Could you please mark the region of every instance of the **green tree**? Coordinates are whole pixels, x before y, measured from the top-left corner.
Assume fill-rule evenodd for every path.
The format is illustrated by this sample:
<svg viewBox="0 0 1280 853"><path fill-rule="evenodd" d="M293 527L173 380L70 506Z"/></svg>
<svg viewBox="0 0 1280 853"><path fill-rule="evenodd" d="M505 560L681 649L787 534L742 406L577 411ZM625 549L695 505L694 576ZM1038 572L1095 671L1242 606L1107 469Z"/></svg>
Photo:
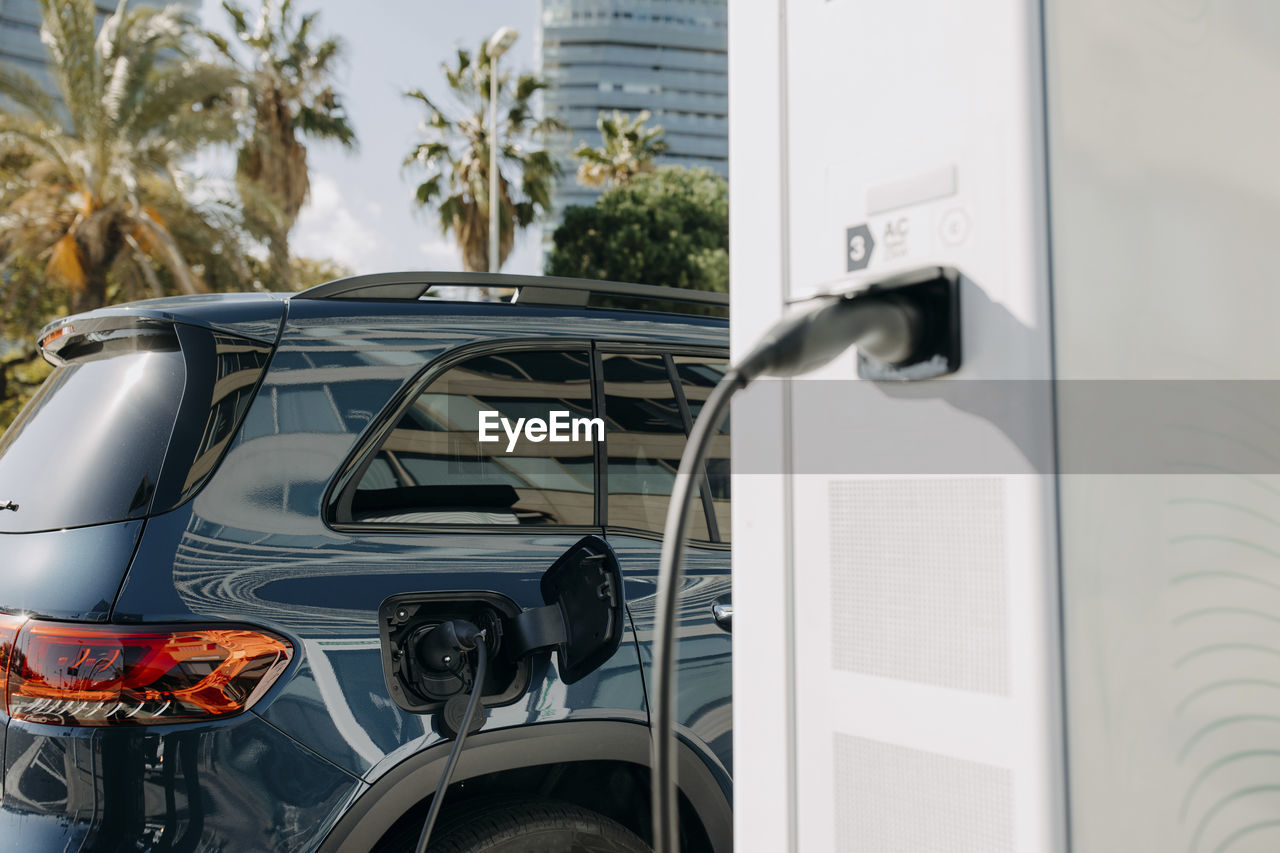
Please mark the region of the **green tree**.
<svg viewBox="0 0 1280 853"><path fill-rule="evenodd" d="M728 182L708 170L661 166L653 173L637 175L629 184L606 190L592 206L572 206L565 210L562 224L555 230L546 272L551 275L654 284L722 292L728 291Z"/></svg>
<svg viewBox="0 0 1280 853"><path fill-rule="evenodd" d="M354 271L340 262L330 259L311 258L294 254L290 259L291 275L294 289L300 291L320 284L354 275ZM257 269L261 262L251 258L250 266L262 279L269 275L268 271Z"/></svg>
<svg viewBox="0 0 1280 853"><path fill-rule="evenodd" d="M177 7L129 10L124 1L95 29L95 4L89 0L43 0L42 36L50 55L50 67L61 101L50 96L33 78L13 66L0 65L0 92L11 104L0 113L0 294L7 304L20 297L14 290L33 285L32 264L43 262L45 282L63 287L70 311L92 310L111 298L201 290L200 267L238 261L239 249L226 212L215 200L196 204L177 165L204 145L235 139L235 126L224 97L236 80L234 71L197 60L191 51L193 26Z"/></svg>
<svg viewBox="0 0 1280 853"><path fill-rule="evenodd" d="M10 265L0 278L0 286L3 290L3 310L0 314L0 431L5 430L28 399L32 396L51 369L40 355L35 342L35 334L50 318L67 313L67 292L62 288L41 287L44 277L43 264L34 260L24 260Z"/></svg>
<svg viewBox="0 0 1280 853"><path fill-rule="evenodd" d="M461 250L464 269L474 271L488 270L489 220L489 148L488 117L492 63L483 43L474 59L469 51L458 50L456 65L443 64L442 68L453 104L444 109L419 89L404 93L423 104L427 113L425 128L427 140L417 145L405 159L405 167L425 167L428 177L415 189L415 202L424 208L436 203L441 231L454 237ZM535 120L530 99L547 84L531 74L499 73L498 134L501 141L498 160L499 210L499 268L513 249L515 228L525 228L550 206L551 181L559 169L547 150L535 147L563 125L554 119Z"/></svg>
<svg viewBox="0 0 1280 853"><path fill-rule="evenodd" d="M585 186L596 187L623 185L631 182L637 175L655 171L654 159L667 150L663 126L643 127L651 115L646 109L633 117L614 109L611 116L601 112L597 120L597 128L601 134L602 144L598 148L584 144L574 151L574 157L580 161L577 172L577 181Z"/></svg>
<svg viewBox="0 0 1280 853"><path fill-rule="evenodd" d="M269 271L275 287L294 289L296 282L290 260L289 236L310 190L307 149L302 139L333 141L352 149L357 141L333 82L335 66L342 54L341 41L332 37L317 40L313 35L318 16L316 12L295 16L292 0L264 1L255 17L234 2L223 2L240 48L216 34L208 34L215 47L239 72L251 117L238 151L236 176L249 232L265 240L269 253Z"/></svg>

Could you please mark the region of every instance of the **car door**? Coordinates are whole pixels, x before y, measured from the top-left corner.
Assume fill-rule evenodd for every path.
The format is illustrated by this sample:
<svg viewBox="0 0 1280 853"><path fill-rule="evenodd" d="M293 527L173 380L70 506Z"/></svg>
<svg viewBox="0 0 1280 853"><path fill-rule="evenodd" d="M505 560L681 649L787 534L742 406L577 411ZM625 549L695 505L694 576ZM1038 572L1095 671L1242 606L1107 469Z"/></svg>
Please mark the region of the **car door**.
<svg viewBox="0 0 1280 853"><path fill-rule="evenodd" d="M275 615L305 643L305 667L263 714L269 721L356 774L371 778L435 740L432 716L409 714L388 700L378 639L379 605L389 596L407 593L456 594L465 609L473 591L497 592L522 609L543 606L542 574L586 535L602 533L596 511L597 443L580 433L577 441L510 439L501 429L496 441L480 442L480 418L485 411L513 423L562 411L574 417L593 418L592 350L588 342L493 342L467 347L436 361L368 434L333 488L335 507L324 545L299 553L299 567L255 593L273 598ZM616 653L596 670L571 684L559 678L548 654L530 659L526 685L490 703L488 729L583 717L646 721L636 647L628 631ZM347 615L347 624L337 624L335 614ZM263 423L281 420L266 411ZM319 413L303 420L318 423Z"/></svg>
<svg viewBox="0 0 1280 853"><path fill-rule="evenodd" d="M726 360L721 350L689 348L671 351L661 347L600 343L598 365L606 441L604 480L602 488L606 537L622 565L633 622L648 685L662 532L676 471L693 418L725 369ZM692 510L692 544L687 553L680 595L677 644L678 666L677 720L687 738L722 770L725 785L732 773L731 652L730 621L725 606L730 604L729 503L729 444L727 422L715 439Z"/></svg>

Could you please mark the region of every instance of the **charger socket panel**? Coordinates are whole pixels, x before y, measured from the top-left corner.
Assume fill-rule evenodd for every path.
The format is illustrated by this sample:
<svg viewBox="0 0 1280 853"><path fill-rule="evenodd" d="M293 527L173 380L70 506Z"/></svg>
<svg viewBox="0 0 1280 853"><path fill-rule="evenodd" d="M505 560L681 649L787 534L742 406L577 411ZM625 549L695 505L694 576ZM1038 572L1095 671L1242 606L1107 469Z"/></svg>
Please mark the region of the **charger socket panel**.
<svg viewBox="0 0 1280 853"><path fill-rule="evenodd" d="M513 704L527 691L530 681L530 659L526 655L515 660L504 648L504 627L522 611L509 597L489 591L398 593L386 599L379 608L379 626L383 672L389 694L401 709L418 714L435 713L443 708L447 700L425 695L415 676L415 665L410 658L412 641L423 630L453 619L467 620L487 631L486 643L490 652L490 661L483 688L483 703L487 708Z"/></svg>
<svg viewBox="0 0 1280 853"><path fill-rule="evenodd" d="M860 378L876 381L901 382L936 378L958 371L962 362L960 300L962 275L952 267L929 267L875 283L860 292L868 294L880 293L909 301L918 313L921 324L919 344L907 359L897 364L888 364L870 359L860 353L857 357L857 371Z"/></svg>

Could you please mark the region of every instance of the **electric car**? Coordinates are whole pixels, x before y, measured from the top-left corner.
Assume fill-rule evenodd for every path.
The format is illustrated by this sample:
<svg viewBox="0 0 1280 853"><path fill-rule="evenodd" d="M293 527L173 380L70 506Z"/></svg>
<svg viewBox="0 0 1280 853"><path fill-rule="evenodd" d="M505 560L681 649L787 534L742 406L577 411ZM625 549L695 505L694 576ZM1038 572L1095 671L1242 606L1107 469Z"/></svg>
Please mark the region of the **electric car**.
<svg viewBox="0 0 1280 853"><path fill-rule="evenodd" d="M661 533L675 471L692 420L727 365L726 297L640 285L478 274L405 273L353 277L297 293L187 296L106 308L52 323L40 335L41 352L57 368L0 440L0 671L4 676L0 850L412 851L457 729L459 702L478 689L483 706L467 735L432 840L432 851L538 850L646 850L649 839L647 674ZM729 452L727 426L702 473L678 626L682 845L692 853L731 850ZM429 658L422 638L464 622L484 632L488 668L481 679L469 654ZM442 285L514 289L510 302L465 302L434 297Z"/></svg>

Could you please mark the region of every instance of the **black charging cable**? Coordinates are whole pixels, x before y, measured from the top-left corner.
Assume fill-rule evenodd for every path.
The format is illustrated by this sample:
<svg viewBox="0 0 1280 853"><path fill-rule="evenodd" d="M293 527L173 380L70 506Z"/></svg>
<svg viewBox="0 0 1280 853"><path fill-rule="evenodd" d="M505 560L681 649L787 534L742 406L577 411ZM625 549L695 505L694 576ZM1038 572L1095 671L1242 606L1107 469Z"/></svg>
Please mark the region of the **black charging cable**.
<svg viewBox="0 0 1280 853"><path fill-rule="evenodd" d="M695 474L700 471L711 440L726 416L731 398L759 375L794 376L824 365L855 343L865 355L892 366L911 359L921 335L921 318L917 307L908 299L889 293L865 293L823 297L779 320L739 364L728 370L708 397L692 427L677 472L665 524L657 585L651 744L653 833L655 853L679 853L676 771L674 631L678 620L676 610Z"/></svg>
<svg viewBox="0 0 1280 853"><path fill-rule="evenodd" d="M474 647L477 652L477 661L472 688L469 700L457 730L457 735L447 760L430 806L416 849L417 853L425 853L447 789L483 693L483 687L487 668L488 650L485 641L487 631L477 631L474 637ZM441 630L442 626L434 630Z"/></svg>

